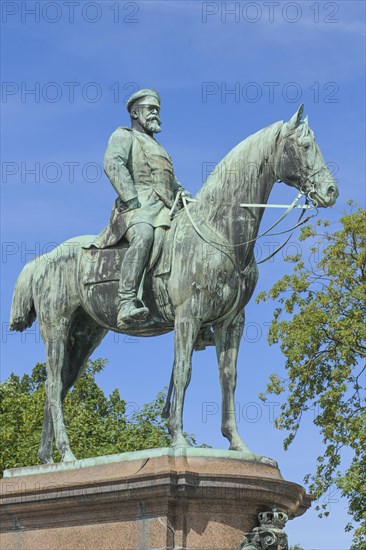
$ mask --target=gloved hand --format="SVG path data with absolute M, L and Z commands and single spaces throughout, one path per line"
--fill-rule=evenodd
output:
M 125 203 L 128 209 L 128 210 L 137 209 L 141 207 L 141 204 L 137 196 L 136 198 L 131 199 Z
M 190 192 L 184 189 L 182 190 L 181 191 L 181 196 L 184 197 L 188 198 L 192 198 L 192 196 Z

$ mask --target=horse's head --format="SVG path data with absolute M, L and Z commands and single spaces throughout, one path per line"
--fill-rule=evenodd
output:
M 285 123 L 282 131 L 283 139 L 283 146 L 279 162 L 277 177 L 289 185 L 293 186 L 303 192 L 316 206 L 323 207 L 328 207 L 334 204 L 339 194 L 337 184 L 329 170 L 326 164 L 319 148 L 315 141 L 314 135 L 308 124 L 307 117 L 301 121 L 304 105 L 301 105 L 298 110 L 289 122 Z

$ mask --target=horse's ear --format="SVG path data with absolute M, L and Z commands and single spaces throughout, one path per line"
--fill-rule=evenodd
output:
M 301 104 L 298 110 L 297 111 L 290 120 L 288 124 L 289 124 L 290 128 L 291 128 L 295 129 L 299 124 L 301 120 L 303 114 L 304 108 L 304 104 Z
M 308 116 L 307 114 L 303 121 L 306 126 L 310 125 L 308 123 Z

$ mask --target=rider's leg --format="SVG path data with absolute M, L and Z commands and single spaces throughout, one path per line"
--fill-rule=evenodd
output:
M 133 320 L 145 319 L 149 312 L 148 308 L 144 307 L 139 307 L 136 301 L 138 288 L 141 280 L 142 274 L 147 262 L 153 241 L 154 235 L 154 228 L 147 223 L 138 223 L 131 226 L 127 231 L 125 236 L 129 243 L 129 246 L 124 257 L 121 268 L 121 274 L 118 294 L 119 298 L 119 311 L 117 319 L 117 325 L 124 325 L 124 323 Z

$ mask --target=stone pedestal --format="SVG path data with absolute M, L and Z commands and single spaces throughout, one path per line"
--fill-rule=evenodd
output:
M 36 550 L 47 548 L 54 550 L 126 550 L 179 549 L 234 550 L 239 547 L 244 535 L 258 525 L 257 514 L 275 508 L 286 513 L 290 518 L 303 514 L 310 505 L 310 499 L 301 486 L 283 479 L 275 463 L 255 456 L 250 459 L 241 453 L 208 449 L 189 449 L 185 450 L 157 449 L 65 463 L 7 470 L 1 484 L 1 550 Z

